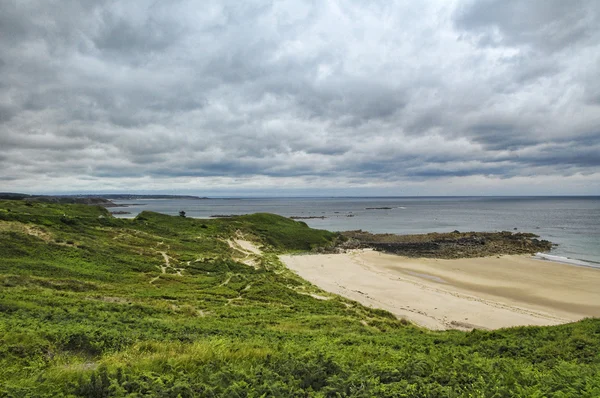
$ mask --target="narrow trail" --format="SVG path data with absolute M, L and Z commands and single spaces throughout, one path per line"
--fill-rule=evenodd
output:
M 235 234 L 235 239 L 222 239 L 233 251 L 233 259 L 251 267 L 258 269 L 261 263 L 262 251 L 252 242 L 246 239 L 243 233 L 238 230 Z M 160 271 L 161 274 L 167 274 L 169 269 L 173 271 L 176 276 L 183 276 L 182 272 L 186 268 L 176 267 L 172 265 L 173 257 L 169 256 L 170 245 L 166 245 L 161 241 L 156 244 L 155 252 L 161 255 L 164 263 L 156 266 Z M 227 279 L 219 286 L 223 286 L 229 283 L 233 275 L 229 275 Z M 150 285 L 154 283 L 160 278 L 160 274 L 149 281 Z M 187 266 L 191 266 L 192 260 L 184 262 Z M 166 250 L 157 250 L 162 247 L 166 246 Z M 201 261 L 200 257 L 194 261 Z
M 227 279 L 218 286 L 221 287 L 227 285 L 229 283 L 233 276 L 233 274 L 229 275 L 228 275 Z
M 171 265 L 171 261 L 172 257 L 170 257 L 166 251 L 158 251 L 156 252 L 162 256 L 164 261 L 164 265 L 157 265 L 157 267 L 161 272 L 161 274 L 167 274 L 167 271 L 170 267 L 175 273 L 175 275 L 182 276 L 182 272 L 185 268 L 178 268 Z M 153 278 L 149 283 L 152 284 L 157 281 L 160 277 L 160 275 Z M 163 245 L 163 242 L 158 242 L 157 246 Z M 170 249 L 170 245 L 167 245 L 167 248 Z M 188 264 L 189 266 L 189 261 Z
M 232 298 L 227 300 L 227 303 L 224 305 L 228 306 L 232 304 L 233 302 L 243 300 L 243 298 L 241 294 L 241 292 L 248 291 L 253 286 L 251 285 L 253 284 L 249 283 L 241 290 L 239 295 L 237 296 L 239 297 Z
M 162 251 L 160 252 L 159 252 L 162 256 L 165 262 L 165 265 L 163 266 L 159 266 L 159 269 L 160 267 L 162 273 L 165 274 L 168 267 L 169 269 L 170 265 L 170 261 L 169 257 L 166 252 Z

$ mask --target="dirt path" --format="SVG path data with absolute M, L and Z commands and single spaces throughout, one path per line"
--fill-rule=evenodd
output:
M 166 251 L 157 251 L 163 258 L 164 264 L 162 265 L 158 265 L 157 267 L 161 272 L 161 274 L 166 274 L 169 268 L 176 272 L 174 273 L 179 276 L 183 276 L 181 272 L 185 269 L 184 268 L 180 268 L 174 267 L 171 265 L 171 258 Z M 160 275 L 155 277 L 148 283 L 152 284 L 157 281 L 160 277 Z M 157 245 L 162 245 L 163 243 L 161 242 Z
M 162 256 L 165 262 L 165 265 L 158 267 L 160 268 L 162 273 L 165 274 L 168 267 L 169 269 L 170 265 L 170 262 L 169 257 L 166 252 L 162 251 L 160 252 L 159 252 Z
M 235 260 L 252 267 L 259 268 L 261 263 L 262 251 L 253 242 L 246 240 L 243 234 L 239 231 L 237 231 L 234 239 L 230 239 L 224 240 L 233 251 L 234 253 L 233 257 Z M 173 258 L 168 254 L 168 250 L 170 250 L 170 246 L 161 241 L 156 244 L 155 252 L 161 255 L 164 263 L 157 266 L 161 274 L 166 274 L 169 269 L 173 270 L 176 276 L 183 276 L 184 268 L 176 267 L 172 265 Z M 160 278 L 160 274 L 150 280 L 150 284 L 154 283 Z M 230 276 L 221 286 L 226 285 L 232 277 Z M 158 250 L 156 249 L 161 248 L 165 245 L 167 250 Z M 188 261 L 184 264 L 190 265 L 192 261 Z M 196 261 L 200 261 L 199 257 Z

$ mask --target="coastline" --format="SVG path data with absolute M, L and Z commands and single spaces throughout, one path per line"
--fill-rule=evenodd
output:
M 517 255 L 456 259 L 442 259 L 410 258 L 363 249 L 340 254 L 301 255 L 280 257 L 287 267 L 305 279 L 325 290 L 359 302 L 364 305 L 388 310 L 398 317 L 406 319 L 424 327 L 435 330 L 456 329 L 462 330 L 487 329 L 529 325 L 552 325 L 572 322 L 588 317 L 600 317 L 600 272 L 596 269 L 539 259 L 526 255 Z
M 551 241 L 554 245 L 551 250 L 534 248 L 528 253 L 543 252 L 567 258 L 586 261 L 600 267 L 600 249 L 597 244 L 600 239 L 600 227 L 599 218 L 594 216 L 600 208 L 600 197 L 481 197 L 363 197 L 291 198 L 287 197 L 253 198 L 214 198 L 202 200 L 123 200 L 116 203 L 130 205 L 126 210 L 132 213 L 117 218 L 133 218 L 141 211 L 153 211 L 177 216 L 180 210 L 184 210 L 188 218 L 208 219 L 215 214 L 250 214 L 268 212 L 283 216 L 324 217 L 303 220 L 309 227 L 331 231 L 350 231 L 360 229 L 377 234 L 411 235 L 457 231 L 518 232 L 534 232 L 541 239 Z M 392 210 L 366 210 L 366 207 L 392 207 Z M 131 205 L 141 202 L 147 204 L 140 207 Z
M 584 260 L 578 259 L 562 256 L 558 256 L 553 254 L 543 252 L 539 252 L 531 257 L 537 260 L 563 264 L 579 267 L 583 267 L 595 269 L 600 270 L 600 263 L 594 262 L 588 260 Z

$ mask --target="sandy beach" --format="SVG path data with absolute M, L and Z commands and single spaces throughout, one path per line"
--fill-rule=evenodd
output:
M 369 250 L 358 250 L 342 254 L 281 256 L 281 260 L 291 269 L 307 280 L 325 290 L 359 302 L 364 305 L 388 310 L 400 318 L 405 318 L 421 326 L 435 330 L 454 329 L 469 330 L 474 328 L 489 329 L 526 325 L 551 325 L 575 321 L 587 317 L 600 317 L 600 270 L 535 259 L 529 256 L 506 256 L 450 260 L 401 257 Z

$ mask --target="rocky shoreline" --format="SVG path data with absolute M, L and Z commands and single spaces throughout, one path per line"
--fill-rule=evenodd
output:
M 449 233 L 435 233 L 414 235 L 374 234 L 360 230 L 341 232 L 341 242 L 337 244 L 333 251 L 344 251 L 350 249 L 370 248 L 379 251 L 409 257 L 436 258 L 448 259 L 482 257 L 499 255 L 532 254 L 549 251 L 552 247 L 552 243 L 546 240 L 540 240 L 538 236 L 532 233 L 513 233 L 508 231 L 496 232 L 462 232 L 456 231 Z

